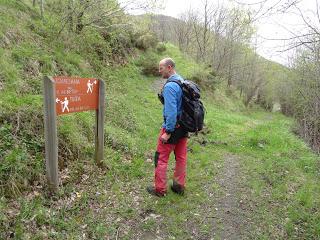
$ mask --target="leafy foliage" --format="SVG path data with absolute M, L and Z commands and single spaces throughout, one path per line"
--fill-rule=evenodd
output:
M 135 45 L 138 49 L 145 50 L 150 49 L 148 48 L 153 48 L 155 47 L 157 43 L 157 41 L 156 37 L 152 34 L 150 32 L 139 37 L 136 41 Z

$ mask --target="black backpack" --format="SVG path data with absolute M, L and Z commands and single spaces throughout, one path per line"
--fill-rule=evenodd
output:
M 182 112 L 178 119 L 178 123 L 188 132 L 195 132 L 196 134 L 203 129 L 203 125 L 205 112 L 203 104 L 200 99 L 200 89 L 197 84 L 191 81 L 187 80 L 179 81 L 181 80 L 170 80 L 165 83 L 173 82 L 177 83 L 181 87 L 183 95 L 182 96 Z M 162 99 L 163 101 L 163 96 Z

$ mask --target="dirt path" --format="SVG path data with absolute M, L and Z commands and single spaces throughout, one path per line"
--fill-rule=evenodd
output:
M 154 92 L 159 93 L 160 93 L 163 86 L 166 81 L 166 79 L 158 78 L 160 79 L 155 80 L 152 85 L 151 88 Z
M 252 224 L 250 216 L 252 209 L 247 197 L 248 190 L 245 186 L 245 178 L 244 173 L 241 173 L 240 163 L 241 159 L 237 156 L 230 153 L 224 154 L 223 165 L 218 175 L 212 180 L 218 184 L 218 190 L 208 190 L 208 194 L 214 196 L 211 200 L 209 206 L 207 202 L 203 208 L 207 210 L 203 214 L 207 220 L 204 220 L 202 224 L 205 225 L 207 224 L 213 227 L 208 235 L 202 235 L 199 231 L 199 229 L 193 229 L 193 239 L 207 239 L 228 240 L 251 239 L 254 233 L 250 233 L 250 224 Z M 159 79 L 153 82 L 151 87 L 153 91 L 160 92 L 165 80 Z M 197 224 L 190 223 L 190 225 L 196 228 Z
M 220 194 L 216 198 L 216 213 L 215 217 L 213 221 L 213 230 L 215 237 L 214 239 L 224 239 L 228 240 L 239 239 L 246 239 L 248 236 L 247 232 L 248 224 L 248 219 L 244 216 L 246 216 L 246 211 L 243 205 L 243 200 L 240 199 L 240 195 L 242 187 L 240 182 L 241 178 L 239 158 L 236 155 L 226 154 L 224 158 L 224 166 L 222 170 L 215 179 L 219 185 L 220 189 Z

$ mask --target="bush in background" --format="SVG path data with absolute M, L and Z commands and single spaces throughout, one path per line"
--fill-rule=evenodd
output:
M 151 48 L 155 48 L 157 44 L 158 40 L 157 39 L 154 35 L 150 33 L 145 33 L 147 34 L 142 35 L 136 40 L 135 45 L 138 49 L 146 51 L 147 49 Z
M 162 53 L 167 50 L 165 43 L 161 42 L 160 44 L 159 42 L 156 48 L 157 52 L 161 54 Z
M 219 83 L 218 78 L 214 76 L 213 72 L 196 70 L 192 75 L 187 77 L 186 79 L 190 80 L 196 83 L 200 86 L 207 88 L 209 88 L 212 90 L 214 90 L 216 85 Z
M 160 76 L 159 73 L 158 65 L 159 61 L 158 57 L 155 53 L 151 52 L 149 52 L 146 56 L 139 59 L 136 64 L 142 68 L 141 70 L 142 74 L 146 75 L 147 76 Z

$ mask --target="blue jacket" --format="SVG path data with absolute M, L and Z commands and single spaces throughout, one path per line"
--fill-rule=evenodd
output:
M 182 109 L 182 90 L 178 84 L 173 82 L 170 82 L 165 84 L 162 94 L 163 94 L 164 100 L 163 114 L 164 120 L 162 127 L 166 129 L 167 132 L 173 132 L 175 128 L 177 120 L 177 116 L 181 115 Z M 167 81 L 174 80 L 182 80 L 183 82 L 183 78 L 180 75 L 176 74 L 174 74 L 169 77 Z

